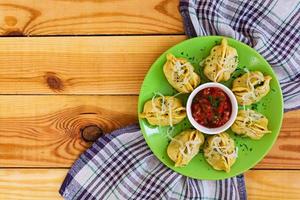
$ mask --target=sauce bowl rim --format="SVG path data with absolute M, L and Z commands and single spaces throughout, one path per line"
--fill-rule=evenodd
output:
M 195 128 L 201 132 L 207 134 L 218 134 L 223 132 L 230 128 L 231 126 L 234 122 L 237 116 L 238 108 L 238 104 L 235 96 L 231 90 L 223 84 L 214 82 L 208 82 L 210 83 L 206 83 L 202 84 L 193 90 L 193 92 L 189 95 L 186 106 L 187 115 L 188 119 L 194 128 Z M 210 128 L 200 125 L 193 117 L 191 108 L 192 102 L 195 96 L 202 90 L 210 87 L 215 87 L 219 88 L 224 92 L 227 94 L 231 103 L 231 114 L 229 120 L 223 125 L 219 127 L 215 128 Z

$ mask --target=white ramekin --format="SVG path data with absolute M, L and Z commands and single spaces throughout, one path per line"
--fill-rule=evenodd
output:
M 237 101 L 234 95 L 231 90 L 222 84 L 213 82 L 208 83 L 202 84 L 195 89 L 190 95 L 187 102 L 186 107 L 187 115 L 190 122 L 193 126 L 195 128 L 198 130 L 203 133 L 210 134 L 217 134 L 223 132 L 229 128 L 234 122 L 236 118 L 238 110 L 238 106 Z M 194 98 L 198 92 L 204 89 L 211 87 L 216 87 L 222 89 L 228 96 L 231 102 L 232 111 L 229 120 L 223 126 L 216 128 L 208 128 L 201 125 L 197 122 L 195 120 L 192 115 L 191 108 L 192 102 Z

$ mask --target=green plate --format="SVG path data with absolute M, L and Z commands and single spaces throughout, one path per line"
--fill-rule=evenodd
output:
M 204 158 L 202 150 L 187 166 L 180 168 L 176 168 L 168 156 L 166 152 L 169 141 L 166 135 L 166 131 L 168 127 L 162 127 L 152 126 L 144 119 L 139 119 L 140 126 L 143 134 L 148 145 L 158 159 L 167 166 L 178 173 L 190 177 L 198 179 L 204 179 L 217 180 L 232 177 L 242 173 L 254 166 L 267 154 L 276 140 L 279 133 L 282 122 L 283 112 L 283 100 L 280 86 L 275 74 L 270 66 L 261 55 L 247 45 L 233 39 L 227 38 L 230 46 L 236 48 L 239 56 L 239 64 L 238 68 L 233 74 L 231 80 L 222 83 L 231 88 L 233 79 L 245 72 L 244 67 L 250 70 L 258 70 L 273 77 L 270 84 L 271 89 L 267 96 L 257 103 L 250 106 L 249 107 L 265 115 L 269 120 L 268 128 L 273 132 L 266 135 L 261 139 L 257 141 L 235 135 L 230 129 L 227 131 L 235 141 L 236 145 L 239 149 L 238 153 L 238 157 L 230 172 L 219 171 L 215 170 L 208 164 Z M 220 44 L 222 36 L 208 36 L 206 37 L 198 37 L 184 41 L 174 46 L 161 55 L 155 62 L 145 77 L 140 93 L 138 104 L 138 113 L 142 112 L 144 103 L 148 100 L 151 99 L 155 92 L 159 92 L 165 95 L 173 95 L 178 92 L 170 86 L 163 73 L 163 66 L 166 60 L 166 53 L 170 52 L 176 56 L 188 59 L 193 65 L 196 71 L 201 77 L 201 83 L 209 82 L 205 77 L 199 64 L 204 58 L 208 56 L 211 48 L 217 44 Z M 187 118 L 175 126 L 175 130 L 173 136 L 188 128 L 192 127 Z M 188 95 L 180 95 L 179 97 L 186 103 Z

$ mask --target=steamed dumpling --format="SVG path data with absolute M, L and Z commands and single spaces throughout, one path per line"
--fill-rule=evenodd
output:
M 227 133 L 224 132 L 219 134 L 211 136 L 207 139 L 205 144 L 204 147 L 204 155 L 206 160 L 214 169 L 219 170 L 223 170 L 227 172 L 230 172 L 231 167 L 234 163 L 236 159 L 237 155 L 237 154 L 234 141 Z
M 237 100 L 240 105 L 249 105 L 255 103 L 259 101 L 265 96 L 267 95 L 270 89 L 270 85 L 269 85 L 272 78 L 271 76 L 264 76 L 261 72 L 257 71 L 253 71 L 255 72 L 248 72 L 233 81 L 233 85 L 232 90 Z
M 180 100 L 172 96 L 162 96 L 154 98 L 153 98 L 145 103 L 143 111 L 139 116 L 141 118 L 145 118 L 148 120 L 149 124 L 154 125 L 166 126 L 170 125 L 171 126 L 177 124 L 183 120 L 186 116 L 186 110 L 183 106 Z
M 272 132 L 268 130 L 268 119 L 263 115 L 255 111 L 251 110 L 240 110 L 234 123 L 231 127 L 232 131 L 236 133 L 237 134 L 247 136 L 251 138 L 256 140 L 260 139 L 266 134 Z
M 171 160 L 175 162 L 175 167 L 181 167 L 186 165 L 191 161 L 193 157 L 199 153 L 200 146 L 204 143 L 204 137 L 202 133 L 197 130 L 185 130 L 178 135 L 173 138 L 168 146 L 167 151 L 167 153 Z
M 163 71 L 167 79 L 171 86 L 177 90 L 178 92 L 185 93 L 189 93 L 193 91 L 200 83 L 200 76 L 198 75 L 194 72 L 194 68 L 186 59 L 182 58 L 177 58 L 173 55 L 171 54 L 167 54 L 167 60 L 165 64 L 164 63 Z
M 228 45 L 226 38 L 222 39 L 221 45 L 218 45 L 212 48 L 209 56 L 205 59 L 203 64 L 204 66 L 204 73 L 208 79 L 215 82 L 219 82 L 226 81 L 230 79 L 231 75 L 235 70 L 237 68 L 238 62 L 238 55 L 236 49 Z

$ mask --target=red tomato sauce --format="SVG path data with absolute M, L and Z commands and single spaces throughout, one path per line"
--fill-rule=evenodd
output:
M 215 87 L 210 87 L 202 90 L 194 97 L 191 108 L 193 117 L 199 124 L 208 128 L 215 128 L 220 127 L 226 123 L 229 119 L 231 114 L 232 109 L 231 106 L 231 102 L 228 96 L 222 89 Z

